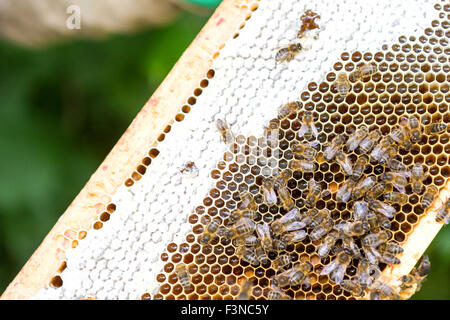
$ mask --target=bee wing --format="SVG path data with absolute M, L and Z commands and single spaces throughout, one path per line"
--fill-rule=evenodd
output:
M 396 209 L 393 207 L 389 205 L 382 202 L 380 202 L 382 207 L 379 210 L 379 212 L 386 216 L 388 218 L 393 218 L 393 214 L 395 213 Z
M 303 284 L 307 290 L 308 289 L 311 287 L 311 278 L 308 276 L 306 276 L 302 282 L 302 286 Z
M 333 272 L 331 276 L 331 277 L 337 284 L 341 283 L 343 279 L 345 274 L 346 268 L 345 266 L 339 265 Z
M 264 189 L 264 197 L 267 203 L 270 204 L 276 204 L 277 202 L 277 197 L 274 190 L 272 189 L 268 190 Z
M 444 219 L 445 226 L 446 224 L 447 226 L 450 222 L 450 215 L 448 214 L 447 214 Z
M 280 219 L 281 222 L 284 223 L 287 221 L 294 220 L 300 220 L 301 216 L 300 218 L 299 210 L 296 208 L 293 209 L 287 213 L 282 217 Z
M 256 225 L 256 231 L 258 235 L 261 239 L 264 239 L 266 237 L 270 237 L 270 228 L 269 226 L 265 221 L 264 224 L 260 224 Z
M 405 194 L 406 192 L 406 191 L 405 187 L 394 182 L 391 182 L 394 187 L 400 192 Z
M 314 123 L 310 125 L 312 133 L 313 134 L 316 139 L 318 135 L 319 134 L 317 129 Z
M 320 196 L 323 198 L 329 196 L 331 193 L 331 191 L 327 189 L 322 191 Z
M 321 275 L 327 275 L 329 274 L 336 268 L 337 262 L 338 261 L 334 260 L 331 262 L 323 268 L 320 274 Z
M 305 230 L 298 230 L 300 231 L 295 231 L 290 233 L 294 236 L 293 237 L 291 241 L 294 243 L 298 242 L 306 238 L 307 234 Z
M 411 176 L 411 172 L 407 171 L 402 171 L 398 172 L 395 172 L 396 175 L 406 178 L 409 178 Z
M 300 138 L 304 136 L 304 134 L 308 131 L 308 127 L 310 127 L 304 123 L 302 123 L 299 131 L 298 132 L 298 137 Z
M 365 256 L 372 265 L 376 265 L 378 263 L 377 259 L 370 249 L 371 248 L 364 248 L 363 246 L 363 250 L 365 254 Z
M 351 196 L 351 192 L 352 190 L 346 186 L 343 186 L 337 191 L 336 196 L 336 200 L 339 202 L 348 202 Z
M 286 231 L 293 231 L 305 228 L 306 226 L 306 224 L 302 221 L 294 221 L 286 226 Z
M 319 245 L 318 252 L 317 250 L 319 256 L 322 258 L 323 258 L 328 255 L 328 254 L 331 249 L 331 245 L 330 247 L 327 243 L 323 243 L 320 247 Z
M 348 175 L 352 175 L 353 173 L 353 171 L 351 163 L 349 159 L 345 159 L 347 160 L 343 162 L 342 161 L 341 166 L 344 172 Z

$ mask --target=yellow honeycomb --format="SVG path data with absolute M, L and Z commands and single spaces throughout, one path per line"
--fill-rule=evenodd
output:
M 389 133 L 392 127 L 398 124 L 401 117 L 414 115 L 420 119 L 423 125 L 438 122 L 450 123 L 449 65 L 448 60 L 450 51 L 448 47 L 450 6 L 437 4 L 434 9 L 440 10 L 440 20 L 435 20 L 419 39 L 402 37 L 390 48 L 386 45 L 378 52 L 344 52 L 322 83 L 308 83 L 308 89 L 300 94 L 301 109 L 280 123 L 279 161 L 275 164 L 278 170 L 287 169 L 289 161 L 294 158 L 291 147 L 298 140 L 296 135 L 301 125 L 301 116 L 304 110 L 313 111 L 315 124 L 320 133 L 318 137 L 323 152 L 323 144 L 330 141 L 338 134 L 349 134 L 363 123 L 372 129 L 379 128 L 383 134 Z M 258 204 L 259 217 L 254 222 L 271 222 L 287 212 L 278 205 L 269 206 L 264 203 L 260 188 L 263 177 L 262 169 L 268 166 L 265 160 L 254 155 L 251 150 L 258 146 L 263 149 L 267 147 L 262 137 L 237 135 L 235 140 L 211 174 L 216 184 L 188 220 L 192 225 L 192 231 L 181 245 L 171 243 L 160 257 L 165 263 L 163 271 L 155 277 L 160 286 L 159 294 L 152 296 L 148 293 L 142 294 L 142 299 L 236 299 L 243 283 L 249 278 L 255 282 L 250 300 L 267 299 L 270 278 L 277 273 L 271 265 L 255 267 L 235 256 L 236 247 L 228 240 L 218 237 L 209 245 L 203 245 L 197 240 L 205 227 L 203 217 L 220 217 L 223 226 L 229 226 L 228 214 L 240 203 L 239 191 L 249 190 Z M 332 195 L 318 201 L 316 207 L 329 209 L 336 224 L 350 219 L 353 203 L 336 203 L 335 192 L 346 177 L 337 163 L 323 161 L 319 154 L 318 169 L 315 173 L 302 173 L 297 170 L 287 184 L 297 207 L 303 212 L 307 211 L 303 201 L 306 194 L 307 183 L 311 178 L 333 191 Z M 311 242 L 308 237 L 299 243 L 287 247 L 286 251 L 292 258 L 292 262 L 308 260 L 314 265 L 310 289 L 303 286 L 287 287 L 286 293 L 294 299 L 344 300 L 356 298 L 326 277 L 319 275 L 323 267 L 335 258 L 333 254 L 321 260 L 315 251 L 322 241 Z M 428 175 L 423 184 L 442 187 L 450 173 L 449 161 L 450 147 L 448 126 L 446 132 L 438 135 L 426 135 L 408 151 L 400 149 L 399 159 L 406 166 L 422 162 Z M 424 211 L 420 204 L 420 196 L 412 193 L 410 184 L 406 187 L 408 202 L 402 206 L 393 204 L 397 212 L 390 224 L 394 240 L 402 244 L 417 224 Z M 379 70 L 370 78 L 352 83 L 352 89 L 345 98 L 339 97 L 333 85 L 339 72 L 350 72 L 363 63 L 375 63 Z M 174 272 L 175 266 L 181 262 L 188 266 L 192 284 L 190 290 L 184 290 Z M 370 164 L 363 173 L 379 175 L 384 172 L 384 166 L 377 164 Z M 357 260 L 353 260 L 345 274 L 350 278 L 356 274 Z M 183 112 L 188 113 L 195 101 L 183 107 Z M 356 160 L 358 152 L 349 153 L 352 163 Z M 278 254 L 270 252 L 269 259 L 274 260 Z M 142 164 L 150 164 L 150 158 L 146 158 Z M 145 173 L 145 167 L 141 166 L 140 174 Z M 212 69 L 208 76 L 215 74 Z

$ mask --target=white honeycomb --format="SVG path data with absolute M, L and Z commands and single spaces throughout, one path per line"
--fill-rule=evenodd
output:
M 378 0 L 374 1 L 344 0 L 287 1 L 277 0 L 261 0 L 257 9 L 236 38 L 228 41 L 213 65 L 215 74 L 183 121 L 173 123 L 171 131 L 157 148 L 161 152 L 152 162 L 144 176 L 131 187 L 122 186 L 111 198 L 117 209 L 100 230 L 91 229 L 77 247 L 66 251 L 67 268 L 60 274 L 64 284 L 58 288 L 48 286 L 40 290 L 34 299 L 79 299 L 94 295 L 98 299 L 140 299 L 144 292 L 155 294 L 160 290 L 156 278 L 165 264 L 159 259 L 169 243 L 182 244 L 192 227 L 187 220 L 204 198 L 215 182 L 209 175 L 222 158 L 227 146 L 221 142 L 214 122 L 218 119 L 226 119 L 235 135 L 260 136 L 263 132 L 263 125 L 276 116 L 278 106 L 290 100 L 296 100 L 309 82 L 320 83 L 344 51 L 377 52 L 385 44 L 393 44 L 401 35 L 420 37 L 433 19 L 438 19 L 438 11 L 433 8 L 435 1 Z M 298 54 L 291 63 L 277 64 L 274 59 L 276 48 L 295 40 L 299 17 L 308 8 L 320 14 L 318 38 L 314 39 L 315 33 L 311 32 L 303 43 L 308 49 Z M 178 170 L 188 161 L 194 161 L 199 170 L 199 175 L 194 178 L 183 177 Z

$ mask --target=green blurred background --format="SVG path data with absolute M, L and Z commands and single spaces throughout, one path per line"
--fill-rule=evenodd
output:
M 40 50 L 29 50 L 4 42 L 0 42 L 0 169 L 0 293 L 4 290 L 90 177 L 142 107 L 207 20 L 206 16 L 184 13 L 169 25 L 129 35 L 116 35 L 101 41 L 74 41 L 56 45 Z M 427 252 L 431 259 L 432 271 L 420 292 L 413 297 L 417 299 L 450 299 L 450 228 L 442 230 Z

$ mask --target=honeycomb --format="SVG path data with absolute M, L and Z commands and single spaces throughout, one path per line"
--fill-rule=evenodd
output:
M 278 205 L 266 206 L 261 193 L 261 183 L 264 178 L 287 168 L 290 160 L 294 158 L 291 147 L 296 142 L 303 112 L 312 110 L 321 148 L 337 135 L 349 134 L 362 124 L 386 134 L 405 116 L 416 115 L 424 125 L 437 122 L 450 123 L 448 49 L 450 5 L 438 1 L 416 2 L 404 9 L 401 2 L 374 1 L 370 3 L 325 1 L 309 3 L 307 8 L 302 3 L 262 0 L 249 6 L 249 15 L 236 34 L 214 57 L 214 64 L 174 120 L 161 134 L 156 145 L 151 149 L 89 230 L 79 229 L 71 236 L 73 249 L 66 251 L 66 260 L 47 288 L 42 289 L 34 298 L 77 299 L 93 296 L 99 299 L 236 299 L 243 284 L 248 278 L 254 281 L 250 299 L 267 299 L 269 279 L 277 273 L 271 265 L 253 266 L 235 256 L 236 247 L 224 238 L 215 238 L 210 245 L 201 245 L 199 238 L 209 218 L 219 217 L 223 227 L 229 225 L 228 215 L 240 202 L 239 191 L 249 191 L 257 202 L 259 216 L 254 222 L 271 222 L 287 212 Z M 313 173 L 294 172 L 287 185 L 298 209 L 306 211 L 304 203 L 308 181 L 312 178 L 333 193 L 317 202 L 316 208 L 329 208 L 335 223 L 351 219 L 353 202 L 337 203 L 334 194 L 346 177 L 337 163 L 324 161 L 319 154 L 318 169 Z M 288 246 L 286 250 L 293 262 L 309 260 L 313 265 L 310 289 L 304 286 L 288 287 L 286 293 L 294 299 L 356 299 L 327 277 L 319 275 L 323 267 L 334 259 L 333 254 L 321 260 L 316 251 L 321 241 L 311 242 L 308 237 L 299 243 Z M 445 186 L 449 173 L 449 126 L 447 132 L 437 135 L 424 136 L 409 152 L 401 149 L 398 158 L 405 166 L 421 162 L 428 172 L 424 185 Z M 306 39 L 310 47 L 288 64 L 276 64 L 273 58 L 278 46 L 295 38 L 296 28 L 291 25 L 308 8 L 320 14 L 318 37 Z M 405 242 L 425 215 L 418 196 L 407 185 L 408 202 L 401 206 L 394 204 L 397 213 L 391 223 L 394 240 L 400 244 Z M 264 141 L 263 126 L 276 117 L 277 107 L 290 100 L 300 100 L 301 108 L 279 124 L 279 145 L 273 150 Z M 333 86 L 339 72 L 351 72 L 364 62 L 376 64 L 378 70 L 371 78 L 351 83 L 351 89 L 347 96 L 341 97 Z M 219 117 L 227 120 L 236 136 L 235 143 L 228 145 L 222 144 L 214 123 Z M 187 290 L 183 289 L 174 271 L 179 262 L 187 264 L 193 286 Z M 192 160 L 198 168 L 198 177 L 182 177 L 179 169 Z M 386 169 L 380 165 L 369 165 L 363 173 L 379 175 Z M 352 278 L 356 272 L 356 260 L 346 269 L 346 276 Z M 350 159 L 354 162 L 359 152 L 351 152 Z M 278 255 L 271 252 L 268 257 L 272 260 Z M 398 16 L 400 7 L 406 14 Z M 340 33 L 339 26 L 349 30 Z M 180 151 L 179 145 L 188 146 Z

